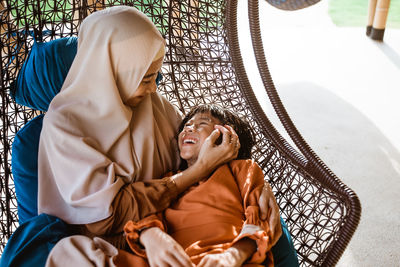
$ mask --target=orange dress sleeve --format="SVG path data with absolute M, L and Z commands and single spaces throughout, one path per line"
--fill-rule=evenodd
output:
M 239 240 L 246 237 L 255 240 L 257 244 L 257 250 L 247 262 L 248 263 L 263 263 L 267 257 L 268 266 L 273 266 L 273 258 L 272 253 L 270 250 L 272 246 L 271 241 L 272 236 L 269 225 L 267 220 L 261 220 L 260 217 L 259 200 L 264 184 L 264 175 L 258 164 L 252 160 L 237 160 L 230 163 L 230 167 L 238 185 L 242 197 L 245 214 L 245 221 L 241 232 L 237 238 L 232 243 L 232 245 Z
M 166 178 L 142 182 L 136 182 L 122 187 L 112 203 L 113 214 L 105 219 L 94 223 L 83 225 L 80 230 L 82 234 L 91 237 L 98 236 L 108 241 L 118 248 L 123 248 L 127 245 L 123 234 L 125 224 L 129 221 L 139 221 L 151 215 L 164 210 L 170 205 L 171 201 L 177 197 L 177 187 L 171 176 L 164 177 Z
M 169 172 L 166 178 L 160 179 L 161 183 L 165 183 L 163 187 L 153 187 L 153 190 L 157 191 L 157 189 L 162 192 L 155 193 L 155 195 L 159 195 L 162 197 L 152 198 L 158 202 L 148 201 L 142 205 L 151 205 L 147 207 L 139 206 L 137 208 L 145 209 L 145 212 L 141 212 L 139 216 L 134 216 L 124 224 L 123 228 L 125 239 L 128 245 L 133 252 L 137 255 L 142 257 L 146 257 L 146 252 L 140 244 L 139 240 L 140 236 L 140 232 L 146 228 L 157 227 L 166 232 L 166 226 L 162 212 L 164 210 L 170 205 L 171 201 L 175 199 L 177 195 L 177 188 L 175 183 L 171 177 L 174 173 Z M 129 212 L 128 210 L 125 212 Z
M 139 240 L 140 236 L 140 232 L 145 229 L 153 227 L 157 227 L 166 232 L 165 223 L 164 225 L 162 214 L 158 212 L 158 214 L 151 215 L 137 222 L 131 220 L 126 223 L 124 227 L 125 236 L 128 244 L 132 251 L 137 255 L 142 257 L 146 257 L 146 253 L 144 249 L 140 244 Z

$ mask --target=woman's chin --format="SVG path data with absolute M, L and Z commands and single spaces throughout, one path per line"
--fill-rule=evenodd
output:
M 137 107 L 143 100 L 146 96 L 147 95 L 138 95 L 140 96 L 135 96 L 128 100 L 127 100 L 125 104 L 130 106 L 133 107 Z

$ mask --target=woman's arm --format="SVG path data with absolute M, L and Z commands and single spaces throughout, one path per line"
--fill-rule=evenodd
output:
M 198 159 L 195 164 L 183 171 L 170 177 L 144 182 L 137 182 L 124 186 L 116 196 L 112 204 L 112 215 L 101 221 L 85 225 L 84 234 L 90 236 L 101 236 L 115 245 L 118 245 L 107 238 L 108 235 L 117 235 L 116 239 L 122 240 L 123 227 L 129 220 L 138 221 L 150 215 L 161 211 L 167 208 L 177 195 L 184 191 L 190 186 L 198 182 L 206 177 L 220 165 L 228 161 L 237 156 L 238 148 L 236 145 L 237 136 L 233 129 L 217 126 L 215 131 L 210 135 L 204 143 L 199 153 Z M 219 145 L 215 145 L 215 141 L 222 132 L 223 138 L 223 142 Z M 227 141 L 233 139 L 234 142 Z

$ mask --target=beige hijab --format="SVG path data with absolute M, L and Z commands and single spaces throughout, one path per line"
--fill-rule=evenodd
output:
M 122 186 L 133 182 L 158 178 L 167 171 L 176 168 L 178 155 L 174 138 L 180 118 L 177 112 L 167 100 L 157 93 L 147 96 L 137 107 L 133 108 L 124 104 L 134 93 L 152 62 L 164 55 L 165 42 L 153 23 L 142 13 L 133 7 L 113 7 L 90 15 L 81 25 L 78 42 L 78 52 L 61 91 L 53 100 L 44 119 L 39 148 L 39 212 L 54 215 L 69 223 L 82 224 L 97 222 L 111 215 L 110 204 Z

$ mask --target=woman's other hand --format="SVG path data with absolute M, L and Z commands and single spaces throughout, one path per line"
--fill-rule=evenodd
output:
M 268 220 L 268 221 L 272 235 L 271 243 L 274 245 L 276 244 L 282 234 L 282 230 L 281 226 L 280 219 L 279 207 L 277 203 L 271 187 L 269 183 L 265 182 L 264 185 L 263 190 L 260 197 L 259 202 L 261 214 L 261 219 L 264 220 Z M 268 217 L 269 214 L 269 219 Z
M 145 246 L 146 253 L 150 267 L 174 266 L 181 267 L 193 267 L 195 266 L 190 260 L 189 256 L 185 252 L 183 248 L 170 236 L 157 227 L 153 227 L 143 231 L 140 236 L 140 242 Z
M 227 125 L 223 126 L 219 125 L 215 125 L 215 129 L 206 140 L 203 144 L 200 150 L 196 163 L 202 169 L 207 172 L 209 172 L 204 175 L 206 176 L 217 168 L 217 167 L 234 159 L 237 157 L 240 146 L 240 144 L 238 136 L 231 126 Z M 222 134 L 222 140 L 219 145 L 217 140 Z

